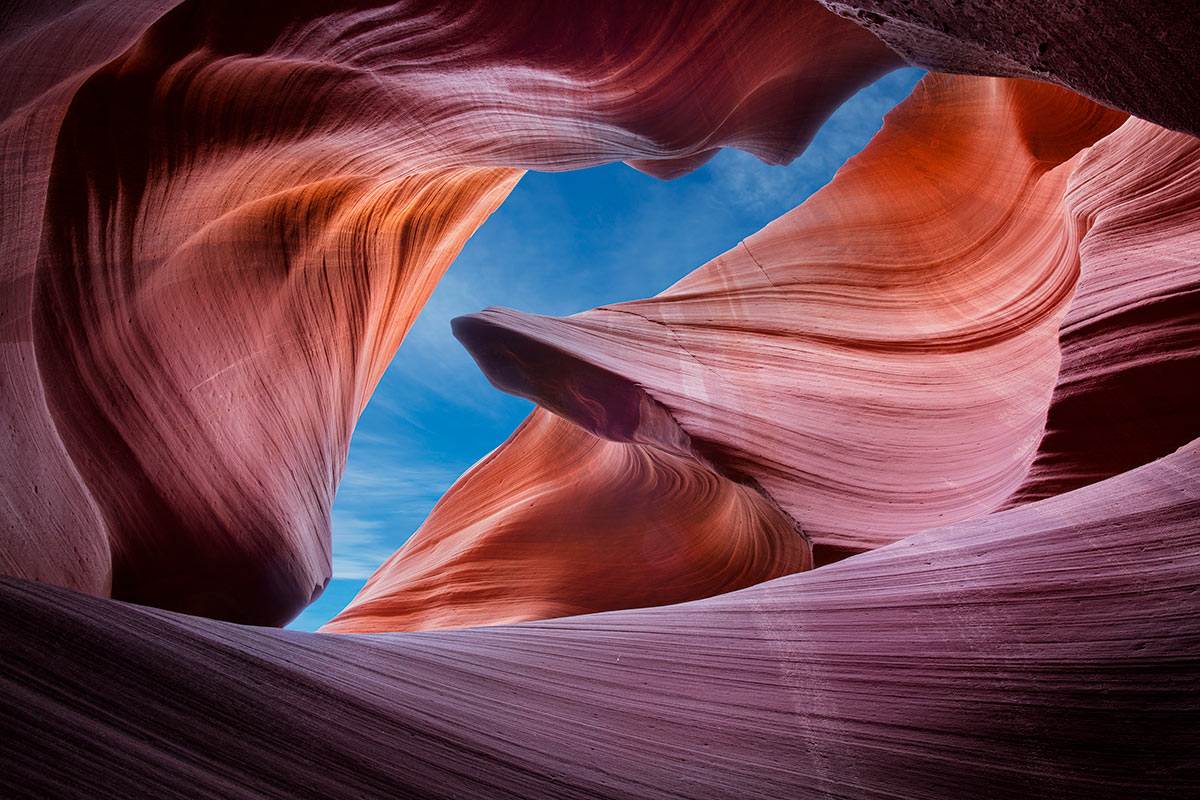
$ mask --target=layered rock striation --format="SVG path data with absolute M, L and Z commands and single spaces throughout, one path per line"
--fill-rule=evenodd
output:
M 348 636 L 257 629 L 128 605 L 30 582 L 0 578 L 0 732 L 11 744 L 0 784 L 9 796 L 169 797 L 360 796 L 622 798 L 732 797 L 995 798 L 1174 798 L 1194 794 L 1199 783 L 1200 617 L 1194 610 L 1200 587 L 1200 442 L 1162 460 L 1064 495 L 914 537 L 826 567 L 694 603 L 471 630 Z
M 1200 526 L 1200 296 L 1200 173 L 1197 18 L 1187 3 L 866 2 L 724 2 L 551 4 L 306 2 L 267 6 L 212 1 L 22 3 L 0 9 L 0 284 L 3 522 L 0 535 L 0 794 L 16 797 L 456 796 L 515 797 L 1182 797 L 1200 794 Z M 555 320 L 496 308 L 455 322 L 457 334 L 496 385 L 542 405 L 509 441 L 456 483 L 418 533 L 328 628 L 353 637 L 265 630 L 290 618 L 329 580 L 329 511 L 356 417 L 441 273 L 526 169 L 569 169 L 622 159 L 663 178 L 683 173 L 728 144 L 775 162 L 791 159 L 843 98 L 904 60 L 994 78 L 930 76 L 823 192 L 656 297 Z
M 551 618 L 614 609 L 663 605 L 729 592 L 811 567 L 811 544 L 801 529 L 754 487 L 732 481 L 686 454 L 670 452 L 658 446 L 612 442 L 538 408 L 504 444 L 468 472 L 441 499 L 421 528 L 369 581 L 349 607 L 321 630 L 333 633 L 443 629 Z
M 1066 203 L 1071 215 L 1091 225 L 1080 246 L 1081 273 L 1073 302 L 1060 330 L 1061 369 L 1039 455 L 1014 501 L 1048 497 L 1127 470 L 1165 455 L 1199 433 L 1195 409 L 1200 408 L 1200 277 L 1195 247 L 1200 238 L 1200 140 L 1132 119 L 1088 152 L 1069 182 Z
M 22 5 L 6 19 L 5 182 L 20 189 L 6 196 L 4 408 L 8 462 L 24 464 L 2 475 L 9 506 L 0 558 L 3 572 L 191 613 L 260 624 L 283 624 L 319 593 L 330 575 L 329 513 L 356 417 L 437 280 L 461 247 L 527 168 L 566 170 L 625 158 L 660 176 L 679 174 L 729 144 L 776 162 L 792 159 L 841 100 L 901 61 L 871 35 L 811 2 L 695 3 L 649 9 L 621 2 L 536 10 L 487 3 L 363 5 L 329 2 L 250 9 L 228 2 L 186 2 L 173 8 L 94 3 L 70 11 Z
M 1182 248 L 1196 239 L 1192 194 L 1200 189 L 1196 140 L 1111 111 L 1054 87 L 1015 80 L 930 77 L 886 119 L 884 130 L 815 197 L 655 298 L 608 307 L 560 320 L 495 309 L 454 322 L 457 334 L 497 387 L 536 401 L 596 437 L 690 455 L 695 462 L 760 490 L 806 532 L 819 565 L 949 523 L 1083 486 L 1167 454 L 1200 433 L 1193 410 L 1199 403 L 1197 266 Z M 402 549 L 326 631 L 419 629 L 403 599 L 418 591 L 430 616 L 460 608 L 459 595 L 488 587 L 496 622 L 511 618 L 526 571 L 480 552 L 508 539 L 506 525 L 474 526 L 475 509 L 518 511 L 528 528 L 562 531 L 564 519 L 551 508 L 529 508 L 511 483 L 548 443 L 526 433 L 493 454 L 508 470 L 467 473 L 447 498 L 470 497 L 470 503 L 444 502 L 412 545 Z M 439 564 L 449 557 L 472 564 L 475 571 L 430 569 L 424 556 L 430 534 L 438 539 Z M 382 609 L 390 602 L 406 611 L 367 622 L 359 608 Z M 552 569 L 554 547 L 516 549 Z M 628 605 L 651 603 L 634 591 Z M 587 524 L 569 525 L 586 539 Z
M 752 478 L 822 546 L 859 551 L 995 509 L 1019 486 L 1039 443 L 1058 372 L 1058 332 L 1079 276 L 1078 250 L 1088 225 L 1066 212 L 1062 198 L 1083 150 L 1121 124 L 1125 117 L 1053 86 L 1013 80 L 929 77 L 887 118 L 880 134 L 811 199 L 659 295 L 558 320 L 496 309 L 457 321 L 456 332 L 497 387 L 531 398 L 598 435 L 619 440 L 655 439 L 656 431 L 639 427 L 619 394 L 589 380 L 593 370 L 619 376 L 660 403 L 715 463 Z

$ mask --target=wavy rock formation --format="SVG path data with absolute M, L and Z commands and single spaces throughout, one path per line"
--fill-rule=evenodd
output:
M 27 467 L 4 472 L 7 514 L 0 570 L 185 612 L 263 624 L 282 624 L 314 597 L 329 578 L 329 513 L 355 419 L 428 294 L 463 242 L 500 202 L 525 168 L 570 169 L 624 158 L 665 177 L 693 167 L 726 144 L 777 162 L 792 159 L 841 100 L 901 61 L 871 35 L 815 4 L 766 0 L 749 4 L 687 4 L 651 8 L 624 2 L 535 10 L 491 3 L 414 3 L 373 8 L 334 2 L 248 8 L 241 2 L 185 2 L 172 9 L 90 3 L 69 11 L 20 5 L 5 19 L 4 137 L 5 182 L 21 190 L 5 197 L 4 293 L 6 454 Z
M 496 628 L 410 634 L 337 636 L 257 629 L 152 610 L 13 579 L 0 579 L 0 733 L 10 745 L 0 784 L 6 796 L 329 797 L 777 798 L 781 797 L 932 798 L 1175 798 L 1194 795 L 1200 784 L 1200 614 L 1200 528 L 1200 442 L 1160 461 L 1065 495 L 932 532 L 814 571 L 699 602 Z
M 1045 498 L 1120 473 L 1163 456 L 1200 434 L 1200 250 L 1200 140 L 1133 119 L 1100 142 L 1085 156 L 1070 180 L 1066 201 L 1072 216 L 1091 225 L 1080 246 L 1081 278 L 1060 334 L 1062 365 L 1038 459 L 1014 502 Z
M 1087 226 L 1064 211 L 1063 197 L 1082 150 L 1117 127 L 1125 117 L 1061 89 L 1033 82 L 930 76 L 887 118 L 880 134 L 812 199 L 654 298 L 605 307 L 561 320 L 496 309 L 456 321 L 456 332 L 497 387 L 530 398 L 598 435 L 619 441 L 657 441 L 661 426 L 642 425 L 630 399 L 644 391 L 690 434 L 700 454 L 734 474 L 751 476 L 821 546 L 840 552 L 870 549 L 916 532 L 993 511 L 1019 487 L 1039 445 L 1058 370 L 1058 332 L 1079 275 L 1078 246 Z
M 1176 798 L 1200 795 L 1200 430 L 1200 145 L 1198 18 L 1187 3 L 876 0 L 813 2 L 396 3 L 18 2 L 0 8 L 0 285 L 4 523 L 0 537 L 0 791 L 4 797 L 535 797 Z M 526 169 L 568 169 L 622 159 L 663 178 L 694 168 L 724 144 L 779 162 L 795 156 L 838 102 L 902 60 L 944 69 L 1050 79 L 1123 110 L 1115 112 L 1062 88 L 1006 78 L 929 78 L 823 192 L 657 297 L 555 320 L 496 309 L 458 321 L 455 330 L 496 384 L 545 407 L 453 488 L 419 533 L 329 629 L 351 631 L 492 624 L 495 628 L 350 636 L 273 631 L 193 615 L 279 625 L 329 578 L 329 510 L 356 417 L 439 275 Z M 620 610 L 515 626 L 495 623 L 600 609 Z
M 1080 150 L 1121 124 L 1122 117 L 1047 86 L 1024 82 L 930 78 L 888 118 L 883 132 L 822 191 L 801 207 L 653 300 L 623 304 L 558 321 L 495 310 L 456 322 L 456 330 L 498 387 L 526 396 L 601 437 L 674 451 L 724 475 L 744 476 L 796 518 L 815 542 L 818 564 L 885 544 L 911 533 L 1077 488 L 1161 457 L 1200 435 L 1199 274 L 1190 248 L 1195 246 L 1200 141 L 1133 120 L 1089 151 Z M 539 609 L 518 602 L 533 572 L 573 575 L 560 559 L 563 509 L 592 502 L 596 486 L 562 482 L 563 466 L 531 475 L 528 464 L 563 445 L 533 428 L 505 443 L 483 470 L 462 477 L 411 544 L 398 551 L 326 632 L 440 629 L 456 616 L 463 626 L 553 616 L 548 595 Z M 559 583 L 561 605 L 578 613 L 653 604 L 654 595 L 626 589 L 600 600 L 595 590 L 643 573 L 636 554 L 608 562 L 608 578 L 596 581 L 596 559 L 580 558 L 593 606 L 580 605 L 578 583 Z M 525 502 L 540 487 L 575 499 L 538 507 Z M 590 541 L 588 527 L 575 523 L 581 543 Z
M 664 605 L 732 591 L 811 567 L 811 546 L 800 530 L 755 489 L 728 480 L 688 456 L 670 453 L 658 447 L 605 441 L 539 408 L 504 444 L 472 469 L 449 490 L 411 540 L 376 573 L 348 608 L 321 630 L 334 633 L 444 629 L 552 618 L 613 609 Z
M 51 3 L 12 3 L 0 12 L 0 152 L 3 156 L 4 191 L 0 193 L 0 217 L 4 247 L 0 249 L 0 393 L 5 424 L 0 425 L 0 451 L 7 466 L 2 475 L 6 512 L 0 522 L 0 572 L 25 576 L 107 595 L 111 582 L 110 546 L 98 510 L 63 445 L 47 408 L 46 388 L 38 369 L 32 341 L 32 287 L 57 133 L 68 101 L 94 68 L 126 49 L 147 26 L 170 7 L 170 3 L 128 3 L 68 10 Z

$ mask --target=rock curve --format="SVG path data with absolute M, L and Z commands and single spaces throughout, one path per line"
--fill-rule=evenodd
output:
M 637 798 L 810 796 L 946 800 L 986 792 L 990 797 L 1079 799 L 1188 796 L 1200 789 L 1199 647 L 1200 539 L 1200 442 L 1156 462 L 1073 492 L 926 534 L 816 570 L 688 604 L 472 630 L 347 636 L 258 629 L 139 607 L 12 578 L 0 578 L 0 734 L 16 745 L 1 752 L 0 788 L 12 796 L 168 797 L 323 796 Z
M 619 440 L 652 437 L 654 432 L 599 427 L 562 399 L 593 385 L 579 375 L 591 369 L 622 377 L 661 404 L 714 463 L 752 478 L 812 536 L 815 544 L 839 552 L 869 549 L 917 532 L 993 511 L 1018 489 L 1037 451 L 1058 373 L 1058 329 L 1072 298 L 1078 273 L 1078 249 L 1088 225 L 1065 211 L 1062 197 L 1085 149 L 1117 128 L 1126 118 L 1064 90 L 1027 81 L 929 76 L 885 120 L 883 131 L 807 202 L 657 296 L 555 320 L 494 308 L 459 322 L 460 337 L 494 384 L 566 415 L 593 432 Z M 601 408 L 613 394 L 601 388 L 589 399 Z
M 623 444 L 599 438 L 539 408 L 526 419 L 512 437 L 455 483 L 408 542 L 372 576 L 356 598 L 321 630 L 328 633 L 361 633 L 470 627 L 570 616 L 599 611 L 664 605 L 717 595 L 811 568 L 811 545 L 802 531 L 753 487 L 736 483 L 689 457 L 651 445 Z
M 192 613 L 262 624 L 283 624 L 319 593 L 330 575 L 329 513 L 355 419 L 435 283 L 466 240 L 528 168 L 564 170 L 624 159 L 665 178 L 693 168 L 723 145 L 740 147 L 771 161 L 790 161 L 843 99 L 902 61 L 870 34 L 812 2 L 689 2 L 649 7 L 622 0 L 577 7 L 478 2 L 371 4 L 328 0 L 252 8 L 225 0 L 187 0 L 174 5 L 93 2 L 67 10 L 25 3 L 0 20 L 6 70 L 2 92 L 5 181 L 21 189 L 3 199 L 6 356 L 3 390 L 9 462 L 27 464 L 2 476 L 12 512 L 3 530 L 0 571 Z

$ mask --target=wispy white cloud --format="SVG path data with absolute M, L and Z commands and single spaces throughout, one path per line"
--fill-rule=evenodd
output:
M 715 190 L 724 194 L 730 203 L 742 208 L 761 209 L 783 205 L 791 208 L 803 200 L 811 190 L 811 186 L 814 182 L 810 177 L 785 168 L 768 168 L 751 155 L 740 151 L 726 150 L 711 162 L 712 183 Z
M 462 470 L 434 461 L 428 453 L 398 454 L 393 448 L 388 447 L 363 453 L 362 458 L 352 457 L 343 476 L 337 498 L 339 505 L 375 511 L 404 509 L 414 504 L 423 507 L 429 498 L 437 499 L 459 475 Z
M 380 446 L 355 439 L 354 447 L 363 451 L 360 458 L 352 455 L 337 494 L 332 515 L 333 576 L 339 579 L 366 579 L 410 537 L 462 470 L 430 459 L 428 454 L 416 452 L 404 457 L 390 444 Z
M 361 518 L 345 511 L 335 510 L 332 515 L 334 549 L 333 554 L 333 575 L 339 579 L 365 579 L 375 572 L 396 549 L 385 532 L 381 521 Z

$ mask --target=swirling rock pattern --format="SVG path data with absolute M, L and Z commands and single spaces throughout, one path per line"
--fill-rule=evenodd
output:
M 187 2 L 171 9 L 90 3 L 63 14 L 20 8 L 8 20 L 6 57 L 27 67 L 6 84 L 5 180 L 22 191 L 6 200 L 5 222 L 15 239 L 5 250 L 5 410 L 9 460 L 29 465 L 3 474 L 10 505 L 0 566 L 6 572 L 191 613 L 279 625 L 308 603 L 329 578 L 329 511 L 355 419 L 428 294 L 463 242 L 504 197 L 524 168 L 569 169 L 625 158 L 658 175 L 678 175 L 729 143 L 776 162 L 792 159 L 831 111 L 854 90 L 902 62 L 871 35 L 813 3 L 763 1 L 750 4 L 692 3 L 653 10 L 623 1 L 534 11 L 488 3 L 409 3 L 375 8 L 331 1 L 249 8 L 230 2 Z
M 47 393 L 32 342 L 32 286 L 57 132 L 70 99 L 94 68 L 126 49 L 151 22 L 171 7 L 169 3 L 128 3 L 67 9 L 48 3 L 10 3 L 0 14 L 0 152 L 3 156 L 4 191 L 0 193 L 0 218 L 4 247 L 0 249 L 0 390 L 5 424 L 0 426 L 0 449 L 8 466 L 2 475 L 5 512 L 0 522 L 0 570 L 106 595 L 111 585 L 110 547 L 97 507 L 83 484 L 47 410 Z
M 1070 181 L 1065 202 L 1074 218 L 1091 221 L 1089 230 L 1080 245 L 1081 277 L 1060 335 L 1062 365 L 1040 453 L 1015 502 L 1048 497 L 1124 471 L 1162 456 L 1200 434 L 1200 279 L 1196 246 L 1200 238 L 1200 140 L 1132 119 L 1118 131 L 1101 141 L 1084 157 Z
M 1125 117 L 1053 86 L 1013 80 L 929 77 L 887 118 L 880 134 L 815 197 L 653 299 L 607 307 L 560 320 L 495 309 L 457 321 L 456 332 L 496 386 L 532 399 L 599 435 L 619 441 L 654 440 L 657 428 L 641 425 L 631 398 L 611 388 L 615 375 L 653 397 L 697 443 L 701 454 L 732 473 L 751 476 L 818 544 L 834 553 L 870 549 L 912 533 L 992 511 L 1019 487 L 1037 450 L 1058 372 L 1058 332 L 1078 276 L 1078 246 L 1087 226 L 1065 213 L 1063 197 L 1082 150 L 1117 127 Z
M 551 618 L 621 608 L 663 605 L 732 591 L 811 567 L 811 545 L 798 528 L 754 488 L 733 482 L 691 458 L 652 446 L 606 441 L 539 408 L 522 425 L 511 439 L 472 469 L 449 490 L 411 540 L 377 572 L 350 605 L 321 631 L 335 633 L 454 628 Z
M 146 609 L 13 579 L 0 579 L 0 732 L 8 743 L 0 787 L 9 796 L 166 797 L 315 796 L 711 798 L 744 797 L 962 798 L 1179 798 L 1200 787 L 1200 664 L 1200 618 L 1195 607 L 1200 591 L 1200 442 L 1160 461 L 1065 495 L 922 535 L 836 564 L 694 603 L 465 631 L 349 636 L 263 630 Z
M 1200 440 L 1196 440 L 1200 176 L 1197 19 L 1187 3 L 828 2 L 887 41 L 811 2 L 397 3 L 19 2 L 0 9 L 0 220 L 4 499 L 0 600 L 0 794 L 16 797 L 454 796 L 515 797 L 1184 797 L 1200 794 Z M 1044 77 L 1147 119 L 1130 119 L 1063 89 L 1007 79 L 930 78 L 824 192 L 658 297 L 558 320 L 493 310 L 456 326 L 496 385 L 537 399 L 545 408 L 453 489 L 422 530 L 331 628 L 448 627 L 678 601 L 784 576 L 696 602 L 458 631 L 342 636 L 266 630 L 95 597 L 110 594 L 201 615 L 275 624 L 291 616 L 328 578 L 328 513 L 354 419 L 440 273 L 526 168 L 566 169 L 620 159 L 667 178 L 733 144 L 771 161 L 791 158 L 839 100 L 901 59 L 954 71 Z M 872 550 L 810 571 L 809 536 L 818 562 Z
M 459 333 L 498 386 L 536 400 L 593 433 L 622 442 L 652 443 L 724 474 L 746 475 L 797 518 L 815 541 L 818 563 L 887 543 L 915 531 L 1078 488 L 1167 454 L 1200 433 L 1196 264 L 1185 248 L 1196 241 L 1197 139 L 1132 120 L 1085 154 L 1079 147 L 1114 129 L 1123 119 L 1077 98 L 1075 121 L 1066 113 L 1068 96 L 1041 84 L 932 78 L 890 117 L 878 138 L 825 189 L 802 207 L 656 298 L 555 321 L 496 311 L 456 322 Z M 502 445 L 490 470 L 465 474 L 418 536 L 378 572 L 366 589 L 325 631 L 441 628 L 452 615 L 464 625 L 493 621 L 521 618 L 520 594 L 532 568 L 512 569 L 516 552 L 556 574 L 569 575 L 549 541 L 562 529 L 559 507 L 526 504 L 538 485 L 582 504 L 603 493 L 561 479 L 561 466 L 514 490 L 543 452 L 560 446 L 527 434 Z M 558 597 L 577 612 L 607 609 L 618 597 L 629 607 L 653 604 L 645 592 L 623 590 L 587 608 L 562 583 Z M 609 585 L 642 573 L 636 553 L 611 563 Z M 1054 108 L 1058 126 L 1034 124 Z M 519 516 L 522 538 L 513 537 L 509 515 Z M 957 160 L 947 156 L 951 143 L 965 151 Z M 1015 158 L 999 147 L 1007 133 Z M 576 562 L 595 570 L 596 558 Z M 1044 196 L 1031 188 L 1048 181 Z

